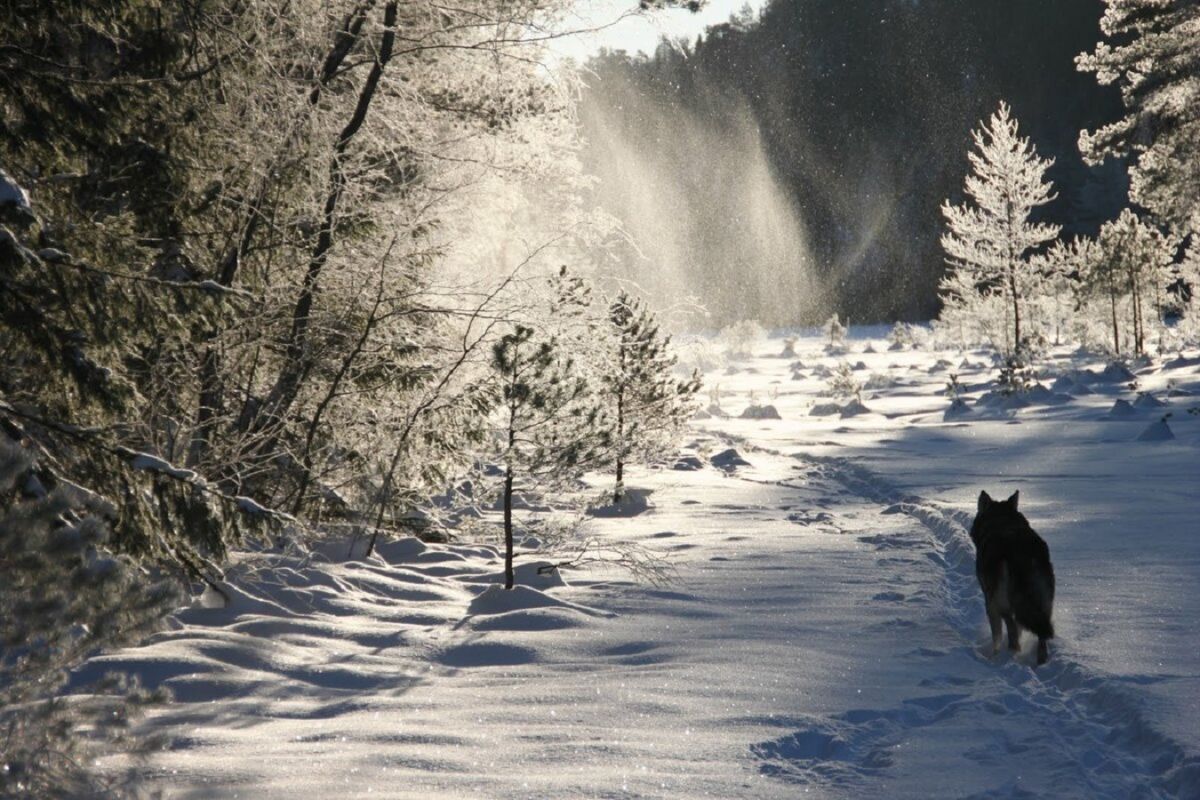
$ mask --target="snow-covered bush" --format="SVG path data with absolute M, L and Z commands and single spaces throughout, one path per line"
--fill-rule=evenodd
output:
M 890 344 L 889 350 L 896 351 L 910 349 L 913 343 L 909 325 L 903 322 L 896 322 L 888 334 L 887 338 Z
M 728 357 L 737 359 L 752 357 L 756 345 L 767 337 L 767 332 L 764 327 L 755 320 L 745 320 L 733 324 L 723 329 L 718 337 Z
M 863 389 L 863 385 L 858 379 L 849 363 L 841 361 L 832 371 L 827 380 L 827 387 L 830 394 L 838 398 L 852 398 L 861 402 L 861 393 Z

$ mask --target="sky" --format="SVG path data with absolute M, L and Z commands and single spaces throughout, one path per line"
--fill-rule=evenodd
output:
M 602 48 L 652 53 L 661 37 L 693 39 L 707 27 L 727 21 L 731 15 L 747 5 L 757 12 L 765 4 L 765 0 L 709 0 L 701 11 L 693 13 L 682 9 L 637 13 L 638 0 L 577 0 L 573 16 L 565 23 L 573 29 L 602 28 L 595 32 L 570 36 L 559 41 L 554 48 L 560 55 L 582 61 Z

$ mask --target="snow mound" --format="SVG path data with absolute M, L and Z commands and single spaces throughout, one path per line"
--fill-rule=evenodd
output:
M 836 403 L 820 403 L 813 406 L 809 412 L 809 416 L 821 417 L 839 415 L 842 411 L 842 407 Z
M 458 668 L 469 668 L 525 665 L 539 661 L 538 654 L 530 648 L 495 642 L 483 642 L 481 643 L 467 643 L 448 648 L 439 655 L 438 659 L 443 665 Z
M 1173 440 L 1175 437 L 1165 419 L 1154 422 L 1151 424 L 1137 437 L 1137 441 L 1144 442 L 1157 442 Z
M 781 419 L 779 412 L 774 405 L 752 405 L 744 409 L 739 418 L 746 419 L 769 420 L 777 420 Z
M 735 449 L 730 448 L 712 457 L 709 461 L 716 467 L 723 470 L 730 471 L 739 467 L 750 466 L 749 462 L 743 459 L 739 452 Z
M 964 400 L 960 398 L 955 398 L 948 409 L 944 412 L 943 419 L 947 421 L 962 418 L 966 416 L 970 416 L 973 412 Z
M 633 488 L 624 490 L 622 497 L 618 502 L 605 505 L 587 508 L 587 515 L 600 518 L 625 518 L 639 515 L 653 508 L 653 506 L 648 499 L 653 490 Z
M 508 591 L 501 586 L 497 585 L 489 587 L 468 604 L 468 614 L 472 616 L 486 616 L 549 608 L 568 609 L 591 616 L 614 616 L 609 612 L 604 612 L 557 598 L 529 586 L 519 585 Z
M 729 417 L 729 414 L 723 410 L 719 404 L 713 403 L 708 406 L 705 410 L 711 418 L 725 419 Z
M 1050 388 L 1052 392 L 1074 395 L 1085 395 L 1092 394 L 1092 391 L 1085 383 L 1078 381 L 1073 377 L 1069 375 L 1064 375 L 1057 378 L 1052 384 Z
M 1156 398 L 1151 393 L 1140 393 L 1132 405 L 1136 408 L 1144 409 L 1151 408 L 1161 408 L 1166 406 L 1166 403 Z
M 1031 403 L 1043 405 L 1060 405 L 1071 402 L 1073 399 L 1069 394 L 1057 393 L 1045 387 L 1040 384 L 1036 384 L 1027 391 L 1026 396 Z
M 541 590 L 565 587 L 567 584 L 556 565 L 548 561 L 542 560 L 533 560 L 519 563 L 514 566 L 514 582 L 517 588 L 525 588 Z M 502 584 L 506 580 L 503 570 L 483 574 L 462 579 L 466 582 L 478 584 Z
M 377 543 L 375 550 L 385 561 L 391 564 L 398 564 L 415 560 L 431 550 L 429 546 L 419 538 L 410 536 Z
M 976 402 L 977 406 L 995 410 L 1008 411 L 1017 410 L 1029 407 L 1031 403 L 1025 394 L 1016 392 L 1008 393 L 994 391 L 983 394 Z
M 1135 379 L 1134 375 L 1125 365 L 1115 362 L 1108 364 L 1100 374 L 1095 377 L 1096 382 L 1110 383 L 1122 383 L 1131 381 Z
M 1107 416 L 1112 419 L 1126 419 L 1137 416 L 1137 411 L 1127 400 L 1121 399 L 1117 399 L 1114 403 Z
M 1164 369 L 1176 369 L 1200 366 L 1200 357 L 1186 357 L 1181 355 L 1164 363 Z
M 841 408 L 840 413 L 840 418 L 845 419 L 867 414 L 874 413 L 860 401 L 856 399 L 851 401 Z
M 494 631 L 523 632 L 549 631 L 583 627 L 590 616 L 572 608 L 552 606 L 543 608 L 523 609 L 503 613 L 480 615 L 471 621 L 471 629 L 480 632 Z

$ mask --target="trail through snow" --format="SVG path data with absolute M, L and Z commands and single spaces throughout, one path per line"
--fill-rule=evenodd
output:
M 498 590 L 500 559 L 494 545 L 389 543 L 371 560 L 296 554 L 254 560 L 232 570 L 234 603 L 222 609 L 208 597 L 143 646 L 94 658 L 78 680 L 117 668 L 173 689 L 178 700 L 146 723 L 175 739 L 147 768 L 147 782 L 170 797 L 889 798 L 1200 798 L 1200 669 L 1195 657 L 1200 559 L 1194 528 L 1200 423 L 1173 401 L 1174 441 L 1136 442 L 1137 434 L 1164 411 L 1135 408 L 1133 420 L 1108 420 L 1106 410 L 1132 391 L 1095 381 L 1090 392 L 1015 410 L 976 406 L 991 374 L 978 353 L 960 370 L 971 413 L 943 422 L 945 365 L 962 354 L 895 352 L 852 344 L 879 386 L 852 418 L 809 414 L 825 384 L 813 368 L 838 363 L 811 338 L 798 347 L 806 368 L 766 356 L 735 364 L 719 380 L 724 408 L 761 406 L 765 394 L 782 418 L 710 418 L 696 423 L 696 438 L 658 469 L 635 471 L 628 482 L 649 492 L 635 516 L 599 515 L 586 523 L 593 535 L 641 544 L 671 558 L 679 579 L 665 588 L 635 582 L 616 570 L 546 571 L 544 555 L 523 550 L 516 593 Z M 1058 627 L 1048 666 L 1033 670 L 1031 650 L 992 658 L 966 529 L 978 490 L 1004 493 L 1019 487 L 1032 523 L 1049 541 L 1059 576 Z M 1142 391 L 1200 385 L 1200 370 L 1187 361 L 1138 374 Z M 1055 362 L 1065 372 L 1090 366 L 1065 352 Z

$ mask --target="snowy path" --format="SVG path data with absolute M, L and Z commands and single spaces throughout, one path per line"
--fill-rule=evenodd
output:
M 179 702 L 150 721 L 176 738 L 172 749 L 153 759 L 148 778 L 169 797 L 479 797 L 1200 798 L 1193 690 L 1200 682 L 1194 647 L 1199 601 L 1173 588 L 1174 574 L 1200 578 L 1195 544 L 1177 525 L 1192 512 L 1197 447 L 1192 440 L 1128 458 L 1171 503 L 1102 504 L 1090 485 L 1112 492 L 1113 462 L 1097 455 L 1114 423 L 1088 423 L 1111 397 L 1052 416 L 1038 411 L 949 427 L 936 418 L 938 378 L 919 373 L 870 403 L 890 412 L 851 422 L 810 418 L 805 408 L 819 387 L 811 381 L 787 382 L 787 361 L 763 358 L 726 380 L 723 403 L 774 392 L 784 421 L 710 420 L 688 450 L 701 469 L 638 472 L 632 483 L 653 489 L 654 510 L 635 518 L 594 520 L 593 532 L 670 552 L 680 579 L 664 589 L 631 582 L 619 573 L 574 570 L 565 585 L 546 577 L 508 611 L 482 592 L 500 568 L 494 548 L 397 542 L 373 562 L 280 563 L 251 580 L 230 609 L 191 609 L 149 645 L 96 659 L 86 670 L 125 669 L 174 688 Z M 1060 577 L 1059 630 L 1049 666 L 1032 671 L 1029 652 L 990 659 L 964 514 L 976 493 L 1010 472 L 1056 500 L 1028 512 L 1049 537 Z M 1141 571 L 1136 558 L 1113 564 L 1126 541 L 1110 533 L 1139 516 L 1155 523 L 1155 570 Z M 733 443 L 749 464 L 722 471 L 710 458 Z M 1111 522 L 1074 511 L 1081 501 L 1112 516 Z M 1141 646 L 1154 660 L 1125 656 Z M 897 355 L 865 355 L 881 366 Z M 531 563 L 522 578 L 538 582 Z M 1056 447 L 1039 451 L 1038 436 Z
M 836 457 L 811 458 L 799 453 L 793 457 L 865 499 L 886 505 L 884 514 L 904 514 L 928 529 L 926 554 L 942 574 L 938 602 L 949 623 L 960 635 L 965 646 L 929 656 L 936 659 L 938 671 L 955 676 L 946 681 L 964 693 L 943 704 L 936 702 L 890 714 L 853 711 L 840 716 L 818 736 L 808 731 L 765 751 L 768 756 L 781 755 L 785 763 L 779 768 L 782 775 L 793 775 L 795 754 L 801 751 L 806 769 L 819 768 L 829 749 L 853 754 L 859 763 L 892 765 L 885 745 L 914 734 L 912 729 L 936 724 L 945 732 L 951 714 L 986 720 L 988 715 L 1020 717 L 1015 732 L 998 727 L 991 751 L 981 750 L 978 741 L 962 750 L 962 743 L 976 737 L 950 738 L 942 755 L 948 759 L 958 752 L 971 761 L 979 758 L 1022 767 L 1011 783 L 989 789 L 985 796 L 1024 796 L 1025 792 L 1055 796 L 1168 798 L 1200 795 L 1200 758 L 1155 729 L 1133 698 L 1118 684 L 1085 668 L 1068 651 L 1035 672 L 1026 666 L 1033 663 L 1028 635 L 1019 659 L 980 675 L 968 661 L 987 661 L 990 643 L 979 636 L 984 624 L 974 571 L 974 553 L 968 533 L 971 515 L 943 509 L 921 497 L 899 491 L 865 468 Z M 778 453 L 741 441 L 743 452 Z M 893 784 L 888 792 L 902 791 Z

